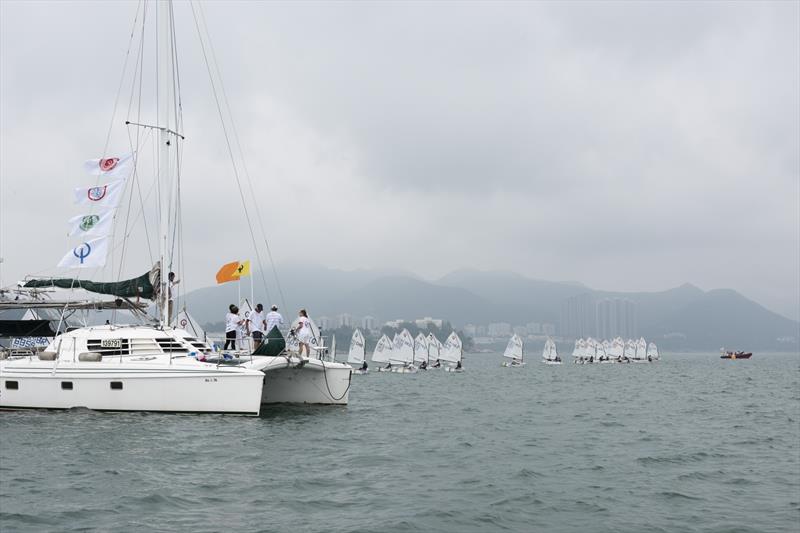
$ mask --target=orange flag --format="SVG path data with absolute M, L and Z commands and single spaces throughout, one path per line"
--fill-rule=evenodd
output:
M 238 271 L 240 264 L 238 261 L 233 261 L 235 262 L 228 263 L 222 266 L 219 270 L 216 275 L 216 280 L 218 284 L 224 283 L 232 281 L 237 281 L 240 279 L 240 275 Z

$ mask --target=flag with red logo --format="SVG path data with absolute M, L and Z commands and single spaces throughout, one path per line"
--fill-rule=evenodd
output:
M 133 168 L 135 153 L 129 153 L 116 157 L 112 156 L 103 158 L 87 160 L 84 164 L 85 171 L 91 175 L 102 176 L 109 178 L 121 179 L 125 179 L 130 175 Z
M 75 189 L 76 204 L 84 205 L 94 205 L 105 209 L 117 207 L 121 198 L 125 182 L 122 180 L 116 180 L 105 184 L 92 187 L 83 187 Z

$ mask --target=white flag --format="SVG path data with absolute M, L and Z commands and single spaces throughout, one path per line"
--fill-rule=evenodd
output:
M 134 158 L 134 153 L 130 153 L 117 157 L 111 157 L 87 160 L 84 164 L 84 168 L 86 172 L 92 175 L 101 176 L 108 178 L 126 179 L 130 174 L 133 168 Z
M 84 205 L 93 205 L 105 208 L 113 208 L 117 206 L 121 198 L 125 182 L 122 180 L 116 180 L 100 186 L 85 188 L 75 188 L 76 203 Z
M 105 265 L 107 255 L 109 246 L 109 237 L 102 237 L 85 241 L 79 244 L 67 253 L 58 264 L 58 268 L 88 268 L 101 267 Z
M 111 233 L 113 219 L 115 211 L 113 208 L 108 210 L 102 211 L 95 214 L 84 214 L 73 217 L 68 222 L 70 229 L 69 236 L 77 236 L 81 237 L 92 236 L 104 236 Z

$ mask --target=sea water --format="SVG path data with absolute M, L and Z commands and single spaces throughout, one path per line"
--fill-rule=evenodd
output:
M 800 357 L 796 354 L 755 355 L 750 361 L 721 361 L 717 354 L 668 355 L 656 364 L 547 366 L 532 358 L 524 368 L 500 368 L 500 355 L 468 355 L 462 374 L 431 371 L 403 375 L 373 372 L 353 378 L 349 407 L 273 406 L 256 418 L 213 415 L 107 414 L 86 411 L 0 413 L 0 531 L 223 531 L 620 531 L 785 532 L 800 528 Z

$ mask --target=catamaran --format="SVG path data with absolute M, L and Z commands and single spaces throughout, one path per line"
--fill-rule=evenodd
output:
M 162 0 L 157 5 L 157 115 L 154 125 L 128 120 L 126 126 L 146 131 L 157 144 L 152 167 L 157 168 L 158 260 L 148 273 L 133 279 L 105 283 L 66 278 L 29 280 L 27 287 L 80 288 L 125 301 L 148 299 L 157 304 L 158 320 L 142 325 L 112 324 L 82 327 L 56 336 L 42 352 L 0 361 L 0 409 L 66 409 L 78 407 L 114 411 L 210 412 L 258 415 L 263 403 L 299 403 L 348 404 L 351 370 L 350 366 L 309 357 L 302 359 L 286 352 L 281 334 L 274 327 L 257 354 L 234 352 L 215 354 L 207 342 L 172 324 L 172 268 L 180 258 L 181 236 L 187 229 L 181 224 L 180 181 L 184 137 L 173 18 L 173 2 Z M 151 165 L 139 165 L 139 151 L 89 160 L 84 166 L 96 185 L 76 190 L 76 201 L 90 212 L 75 218 L 82 242 L 69 251 L 58 265 L 62 268 L 102 268 L 111 247 L 113 218 L 108 212 L 117 207 L 130 179 Z M 137 70 L 133 78 L 141 80 L 144 72 Z M 142 16 L 142 39 L 146 35 Z
M 550 338 L 548 338 L 544 346 L 543 353 L 543 363 L 551 365 L 561 365 L 561 359 L 558 355 L 557 351 L 557 347 L 554 341 Z
M 502 356 L 511 360 L 502 362 L 502 367 L 519 367 L 525 365 L 524 356 L 524 344 L 522 338 L 517 334 L 513 334 L 508 343 Z
M 353 374 L 364 374 L 368 373 L 368 366 L 366 362 L 365 338 L 359 329 L 356 329 L 352 336 L 348 354 L 347 363 L 355 367 Z

